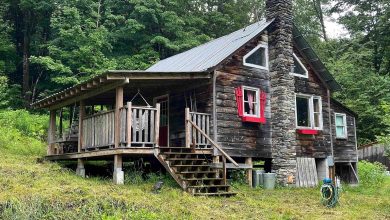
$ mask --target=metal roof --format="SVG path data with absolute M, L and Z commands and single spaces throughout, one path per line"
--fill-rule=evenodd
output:
M 162 60 L 147 69 L 147 71 L 164 72 L 183 72 L 202 71 L 206 71 L 216 66 L 232 54 L 246 43 L 255 37 L 265 29 L 273 21 L 267 21 L 263 19 L 244 28 L 201 45 L 176 55 Z

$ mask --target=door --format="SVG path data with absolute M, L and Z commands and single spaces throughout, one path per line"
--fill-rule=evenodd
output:
M 154 103 L 160 103 L 160 120 L 159 139 L 159 146 L 165 147 L 169 147 L 169 98 L 168 94 L 167 95 L 157 97 L 154 99 Z

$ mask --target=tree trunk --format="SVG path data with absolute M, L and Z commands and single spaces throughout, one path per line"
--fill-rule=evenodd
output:
M 316 12 L 318 18 L 320 22 L 321 29 L 323 38 L 325 41 L 329 41 L 328 40 L 326 32 L 326 29 L 324 23 L 324 19 L 321 4 L 321 0 L 313 0 L 313 6 Z
M 31 13 L 32 12 L 28 11 L 24 14 L 24 21 L 23 42 L 23 49 L 22 54 L 23 52 L 22 62 L 22 66 L 23 82 L 22 84 L 23 94 L 26 101 L 26 105 L 29 106 L 31 93 L 30 95 L 30 74 L 29 63 L 29 59 L 30 53 L 29 55 L 30 45 L 30 29 Z

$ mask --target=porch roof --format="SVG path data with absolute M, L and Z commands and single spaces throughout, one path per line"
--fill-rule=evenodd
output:
M 31 104 L 35 108 L 43 108 L 54 109 L 69 105 L 76 102 L 89 98 L 127 84 L 128 84 L 132 81 L 154 81 L 158 84 L 162 84 L 161 80 L 177 81 L 186 80 L 209 79 L 211 78 L 211 73 L 202 71 L 178 72 L 160 72 L 150 71 L 128 70 L 110 70 L 91 79 L 44 98 Z

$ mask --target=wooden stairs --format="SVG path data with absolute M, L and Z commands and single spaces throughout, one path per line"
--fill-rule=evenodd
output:
M 231 191 L 231 186 L 226 183 L 226 178 L 223 178 L 224 173 L 221 169 L 212 167 L 211 160 L 211 156 L 203 153 L 194 153 L 191 148 L 181 147 L 160 147 L 160 152 L 155 155 L 160 162 L 166 169 L 180 186 L 186 191 L 196 196 L 233 196 L 237 194 Z

